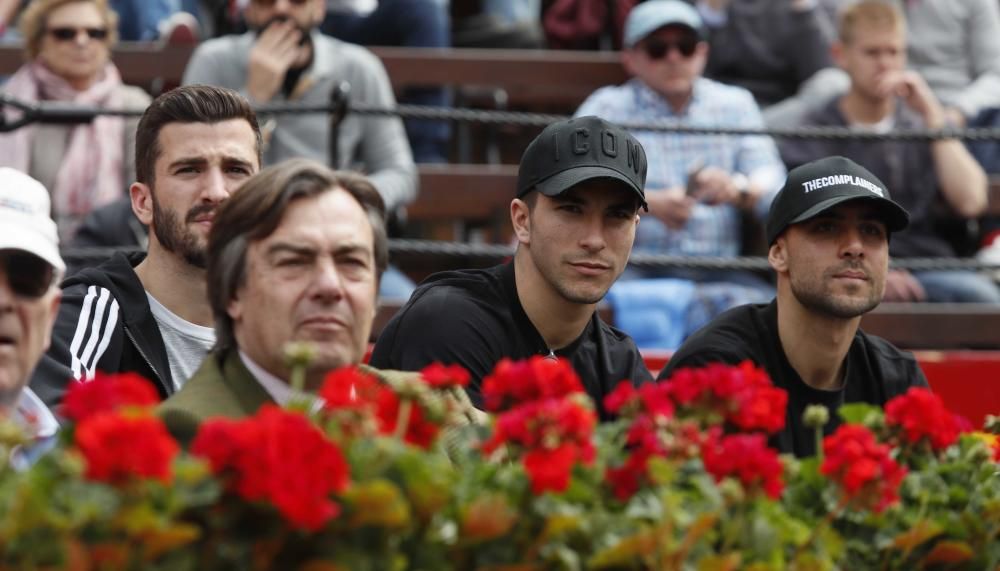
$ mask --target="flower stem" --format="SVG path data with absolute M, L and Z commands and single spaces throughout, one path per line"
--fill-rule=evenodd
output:
M 403 399 L 400 404 L 395 429 L 393 436 L 396 440 L 402 442 L 407 431 L 412 411 L 413 403 L 411 399 Z

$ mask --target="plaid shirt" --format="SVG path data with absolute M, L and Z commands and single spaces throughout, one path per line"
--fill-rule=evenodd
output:
M 741 173 L 767 191 L 755 208 L 755 214 L 762 219 L 766 217 L 769 206 L 787 174 L 774 141 L 769 137 L 747 136 L 688 135 L 668 132 L 634 131 L 634 135 L 644 147 L 648 158 L 647 192 L 687 185 L 688 171 L 695 165 L 718 167 L 729 173 Z M 684 126 L 764 128 L 759 109 L 749 91 L 699 77 L 695 82 L 691 100 L 682 113 L 675 113 L 664 99 L 638 79 L 633 79 L 620 86 L 604 87 L 592 94 L 576 112 L 576 116 L 596 115 L 613 122 L 637 122 L 662 123 L 672 121 Z M 645 216 L 637 231 L 635 250 L 680 255 L 733 257 L 741 252 L 740 211 L 732 205 L 711 206 L 697 203 L 686 226 L 679 230 L 671 230 L 653 216 Z

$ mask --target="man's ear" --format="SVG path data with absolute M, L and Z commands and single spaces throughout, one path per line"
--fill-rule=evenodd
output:
M 787 271 L 788 265 L 788 260 L 787 243 L 784 236 L 779 236 L 769 248 L 768 253 L 768 261 L 770 266 L 778 273 L 783 273 Z
M 152 223 L 153 217 L 153 202 L 152 191 L 150 187 L 143 183 L 135 182 L 129 188 L 132 210 L 136 216 L 144 225 L 148 226 Z
M 529 207 L 527 203 L 521 199 L 515 198 L 510 205 L 510 214 L 515 236 L 520 244 L 527 246 L 530 245 L 531 224 Z

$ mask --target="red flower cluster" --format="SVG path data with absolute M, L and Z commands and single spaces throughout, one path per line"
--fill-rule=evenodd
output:
M 898 500 L 898 489 L 907 472 L 906 468 L 901 466 L 890 457 L 890 447 L 877 442 L 873 433 L 863 425 L 843 424 L 832 434 L 824 439 L 823 445 L 824 459 L 819 471 L 838 483 L 844 492 L 847 501 L 861 507 L 866 507 L 878 512 Z
M 79 423 L 91 416 L 125 407 L 153 407 L 159 402 L 157 391 L 149 381 L 137 374 L 129 372 L 109 375 L 98 372 L 92 380 L 71 382 L 61 407 L 61 414 L 71 421 Z
M 168 484 L 172 479 L 172 462 L 180 448 L 159 418 L 148 415 L 130 415 L 112 411 L 106 411 L 88 416 L 77 425 L 74 435 L 75 443 L 86 461 L 86 478 L 116 484 L 124 483 L 134 478 L 154 479 Z
M 524 451 L 523 464 L 530 480 L 533 493 L 537 495 L 548 491 L 561 492 L 566 490 L 569 484 L 573 467 L 577 462 L 590 463 L 594 459 L 595 451 L 592 439 L 596 421 L 596 416 L 581 388 L 579 379 L 567 361 L 534 357 L 527 361 L 513 362 L 508 360 L 500 361 L 492 375 L 484 380 L 483 389 L 488 408 L 511 406 L 497 418 L 493 436 L 482 445 L 484 452 L 491 453 L 504 444 L 512 445 Z
M 636 389 L 630 381 L 622 381 L 604 400 L 605 408 L 612 413 L 624 417 L 651 416 L 658 419 L 670 419 L 674 413 L 674 406 L 671 396 L 671 389 L 667 384 L 657 383 L 646 383 Z
M 783 468 L 776 451 L 768 447 L 764 434 L 741 434 L 722 436 L 717 431 L 710 435 L 702 450 L 702 458 L 706 471 L 713 475 L 717 482 L 728 476 L 739 478 L 746 490 L 762 490 L 773 499 L 778 499 L 782 495 L 784 484 L 782 478 Z
M 324 401 L 324 410 L 333 413 L 348 413 L 348 418 L 341 418 L 341 430 L 349 436 L 358 436 L 360 424 L 372 419 L 379 434 L 393 434 L 400 417 L 401 399 L 392 389 L 370 375 L 364 373 L 354 367 L 346 367 L 329 373 L 318 393 Z M 427 449 L 434 443 L 441 428 L 439 424 L 429 420 L 423 408 L 413 398 L 403 438 L 406 442 Z M 440 387 L 460 386 L 463 372 L 466 383 L 469 375 L 460 367 L 439 369 L 435 368 L 430 372 Z
M 410 410 L 403 439 L 405 442 L 427 450 L 435 441 L 441 429 L 440 425 L 428 419 L 423 407 L 415 400 L 411 400 Z M 379 431 L 384 434 L 393 434 L 396 430 L 400 415 L 402 402 L 398 395 L 390 389 L 384 387 L 378 395 L 376 415 L 378 420 Z
M 559 398 L 583 391 L 579 378 L 570 366 L 563 359 L 552 359 L 540 356 L 534 356 L 527 360 L 515 361 L 504 359 L 497 364 L 492 374 L 483 379 L 482 388 L 485 409 L 494 412 L 506 409 L 513 404 L 549 398 Z
M 445 389 L 453 387 L 465 387 L 470 382 L 470 375 L 468 371 L 459 365 L 445 365 L 435 362 L 421 370 L 422 377 L 429 386 L 435 389 Z
M 629 454 L 620 466 L 607 468 L 605 478 L 611 487 L 613 495 L 622 501 L 627 501 L 648 480 L 647 469 L 649 459 L 654 456 L 665 456 L 667 452 L 657 430 L 674 415 L 674 406 L 666 384 L 647 383 L 637 389 L 628 381 L 622 381 L 604 400 L 605 408 L 610 412 L 619 416 L 633 419 L 626 436 L 626 444 L 629 450 Z
M 215 473 L 230 474 L 228 489 L 245 499 L 255 501 L 270 501 L 293 526 L 309 531 L 316 531 L 339 513 L 339 506 L 330 499 L 331 493 L 343 491 L 349 484 L 349 468 L 339 448 L 303 416 L 272 405 L 264 405 L 254 417 L 241 420 L 217 419 L 204 422 L 191 446 L 192 453 L 207 459 Z
M 784 428 L 787 399 L 787 392 L 773 386 L 767 373 L 747 360 L 739 365 L 711 364 L 703 368 L 678 370 L 666 383 L 673 400 L 679 408 L 696 410 L 704 408 L 713 411 L 742 431 L 763 431 L 767 433 L 774 433 Z
M 967 430 L 968 422 L 948 410 L 939 396 L 927 389 L 912 387 L 904 394 L 891 399 L 885 406 L 885 415 L 887 426 L 901 428 L 903 438 L 909 443 L 916 444 L 925 439 L 934 450 L 942 450 L 955 442 L 963 429 Z

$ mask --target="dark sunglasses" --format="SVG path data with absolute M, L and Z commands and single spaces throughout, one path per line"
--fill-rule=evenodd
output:
M 57 40 L 62 41 L 68 41 L 75 40 L 81 31 L 86 33 L 91 40 L 103 40 L 107 38 L 109 31 L 105 28 L 84 28 L 62 27 L 48 28 L 48 33 Z
M 664 58 L 672 50 L 676 49 L 683 57 L 688 58 L 692 56 L 695 52 L 698 44 L 698 39 L 694 37 L 685 37 L 673 42 L 668 42 L 658 38 L 652 38 L 646 41 L 643 48 L 648 57 L 653 60 L 658 60 Z
M 267 8 L 273 7 L 276 4 L 277 0 L 253 0 L 254 3 L 260 6 Z M 290 4 L 297 6 L 301 6 L 310 1 L 308 0 L 289 0 Z
M 15 250 L 11 251 L 0 252 L 0 264 L 3 268 L 9 285 L 14 294 L 24 298 L 36 299 L 47 293 L 55 278 L 55 269 L 47 262 L 38 256 L 25 252 Z

